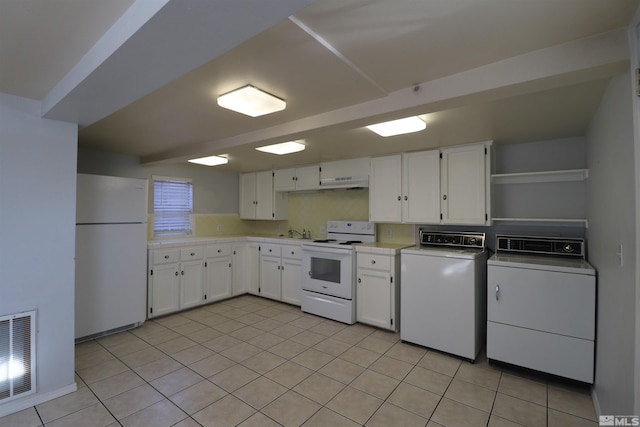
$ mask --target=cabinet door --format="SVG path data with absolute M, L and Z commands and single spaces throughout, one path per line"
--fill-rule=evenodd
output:
M 245 253 L 243 259 L 245 266 L 243 269 L 243 278 L 244 282 L 243 285 L 247 292 L 259 295 L 260 277 L 259 273 L 260 263 L 260 258 L 259 245 L 256 243 L 250 243 L 244 247 Z
M 202 304 L 203 300 L 203 296 L 204 272 L 202 260 L 194 260 L 196 261 L 183 262 L 179 265 L 181 270 L 180 275 L 181 282 L 180 287 L 180 308 L 182 309 L 191 307 Z
M 289 168 L 287 169 L 282 169 L 274 171 L 273 179 L 274 191 L 292 191 L 296 189 L 296 168 Z
M 240 175 L 240 217 L 244 219 L 255 219 L 256 211 L 256 173 L 246 173 Z
M 262 256 L 260 258 L 260 295 L 264 297 L 280 300 L 281 290 L 281 262 L 280 257 Z
M 232 294 L 231 285 L 232 287 L 232 262 L 230 256 L 222 256 L 224 257 L 208 258 L 205 263 L 206 269 L 205 302 L 211 302 L 230 297 Z
M 232 282 L 231 289 L 232 296 L 243 294 L 242 293 L 246 292 L 245 283 L 246 282 L 245 275 L 246 263 L 245 258 L 247 251 L 247 245 L 234 245 L 232 249 L 232 267 L 231 278 Z
M 358 269 L 356 315 L 357 321 L 388 329 L 392 328 L 391 276 L 389 272 L 364 269 Z
M 318 189 L 319 187 L 320 174 L 318 165 L 313 165 L 309 166 L 296 168 L 296 175 L 295 186 L 297 190 L 309 190 Z
M 370 207 L 369 211 L 370 221 L 375 222 L 402 222 L 401 185 L 401 155 L 393 155 L 391 156 L 379 157 L 371 159 L 369 198 Z
M 442 223 L 447 224 L 476 224 L 483 225 L 487 222 L 486 195 L 487 172 L 485 165 L 485 152 L 486 148 L 484 143 L 447 149 L 442 149 L 441 176 L 441 208 L 443 216 Z
M 301 305 L 300 298 L 302 275 L 302 261 L 298 259 L 283 258 L 281 268 L 281 285 L 282 301 L 297 305 Z
M 149 318 L 166 314 L 176 311 L 180 309 L 180 284 L 179 267 L 178 263 L 165 264 L 153 266 L 153 273 L 150 278 L 149 307 Z
M 273 203 L 274 199 L 273 186 L 273 172 L 272 171 L 256 172 L 256 212 L 255 219 L 273 219 Z
M 440 223 L 440 150 L 431 150 L 422 152 L 408 153 L 402 155 L 402 186 L 403 190 L 402 201 L 402 212 L 403 222 L 412 223 Z

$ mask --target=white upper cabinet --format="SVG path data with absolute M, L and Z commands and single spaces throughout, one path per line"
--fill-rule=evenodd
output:
M 402 154 L 402 186 L 403 190 L 402 201 L 402 217 L 404 223 L 438 223 L 440 219 L 440 150 L 431 150 L 420 152 Z
M 377 222 L 432 223 L 440 223 L 440 159 L 438 150 L 426 151 L 371 158 L 370 189 L 370 221 Z
M 381 157 L 375 157 L 371 159 L 369 196 L 369 218 L 371 222 L 402 222 L 402 205 L 401 201 L 402 197 L 402 158 L 400 154 Z
M 274 191 L 279 192 L 286 191 L 315 190 L 319 188 L 320 176 L 320 169 L 318 165 L 311 165 L 302 167 L 274 170 Z
M 245 219 L 278 220 L 287 218 L 287 197 L 286 193 L 278 193 L 274 191 L 273 183 L 274 173 L 270 171 L 247 173 L 240 175 L 240 218 Z
M 369 200 L 370 204 L 370 222 L 395 222 L 425 224 L 469 224 L 486 225 L 490 223 L 489 206 L 490 189 L 489 185 L 490 157 L 489 149 L 491 142 L 416 152 L 372 158 L 371 163 Z
M 490 224 L 490 202 L 490 150 L 491 142 L 474 144 L 441 149 L 441 211 L 443 224 L 472 224 L 481 225 Z

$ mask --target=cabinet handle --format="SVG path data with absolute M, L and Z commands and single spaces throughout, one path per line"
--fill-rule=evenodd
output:
M 408 200 L 408 196 L 405 195 L 404 198 L 405 202 L 406 201 Z
M 184 271 L 181 271 L 181 275 L 184 275 Z
M 165 259 L 169 259 L 170 256 L 169 255 L 165 255 L 164 258 Z
M 194 256 L 195 254 L 196 253 L 192 252 L 191 251 L 190 256 Z
M 296 253 L 293 251 L 291 251 L 291 255 L 294 255 Z
M 447 200 L 447 195 L 443 195 L 443 200 Z
M 371 264 L 376 264 L 376 262 L 377 261 L 373 260 L 372 259 Z
M 220 253 L 221 253 L 221 249 L 218 249 L 217 252 Z
M 361 278 L 358 278 L 358 283 L 361 283 Z
M 496 301 L 499 301 L 499 294 L 500 290 L 499 285 L 496 285 L 496 289 L 495 294 Z
M 175 276 L 178 276 L 179 274 L 177 270 L 175 273 Z
M 400 201 L 401 201 L 401 196 L 397 196 L 397 200 Z

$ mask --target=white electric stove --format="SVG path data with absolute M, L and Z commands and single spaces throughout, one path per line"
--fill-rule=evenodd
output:
M 345 323 L 351 324 L 355 323 L 355 267 L 354 244 L 375 242 L 376 238 L 375 229 L 375 224 L 362 221 L 329 221 L 327 225 L 327 238 L 308 242 L 302 245 L 303 253 L 303 270 L 301 300 L 302 311 L 325 317 Z

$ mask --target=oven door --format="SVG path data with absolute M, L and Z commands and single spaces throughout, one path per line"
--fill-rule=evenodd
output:
M 353 295 L 353 252 L 351 248 L 342 249 L 316 246 L 303 246 L 303 260 L 302 289 L 327 295 L 348 299 L 352 299 Z

